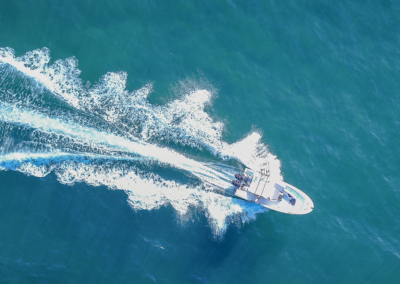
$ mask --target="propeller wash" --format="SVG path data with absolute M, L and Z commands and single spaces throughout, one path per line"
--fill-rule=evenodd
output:
M 280 162 L 261 141 L 261 135 L 254 131 L 238 143 L 228 144 L 222 140 L 223 124 L 212 119 L 203 109 L 212 102 L 213 92 L 196 87 L 186 88 L 182 84 L 180 98 L 161 106 L 149 104 L 148 97 L 152 90 L 151 83 L 130 93 L 126 89 L 127 74 L 123 72 L 110 72 L 101 77 L 98 83 L 91 87 L 89 83 L 85 84 L 79 77 L 81 71 L 77 68 L 78 62 L 74 57 L 49 64 L 50 52 L 47 48 L 31 51 L 17 58 L 11 48 L 0 48 L 0 170 L 12 170 L 42 178 L 53 171 L 62 184 L 81 182 L 96 186 L 104 185 L 111 189 L 124 190 L 133 209 L 138 210 L 154 210 L 166 205 L 171 205 L 180 217 L 187 217 L 193 209 L 203 211 L 214 234 L 221 237 L 231 223 L 243 223 L 256 218 L 256 214 L 268 211 L 264 207 L 233 197 L 236 189 L 230 183 L 238 169 L 224 165 L 224 161 L 235 160 L 256 171 L 269 164 L 269 175 L 276 180 L 283 180 L 280 170 Z M 194 148 L 209 151 L 218 162 L 210 163 L 166 147 L 168 141 L 188 149 Z M 176 172 L 182 178 L 168 179 L 164 174 L 169 171 Z

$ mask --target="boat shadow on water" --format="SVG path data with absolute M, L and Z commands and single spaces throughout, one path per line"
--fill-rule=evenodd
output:
M 288 240 L 288 236 L 284 233 L 283 226 L 288 226 L 292 221 L 291 215 L 283 221 L 284 225 L 276 219 L 282 214 L 271 212 L 257 215 L 257 220 L 238 226 L 230 226 L 227 230 L 224 235 L 218 238 L 207 238 L 205 237 L 199 238 L 198 248 L 202 253 L 202 263 L 205 269 L 214 270 L 227 265 L 238 268 L 231 270 L 231 273 L 236 274 L 239 278 L 241 273 L 246 273 L 253 272 L 257 268 L 268 269 L 269 265 L 274 263 L 275 259 L 281 254 Z M 262 267 L 258 266 L 262 261 Z
M 124 271 L 131 277 L 138 277 L 144 273 L 151 273 L 155 279 L 161 279 L 167 275 L 171 265 L 179 267 L 176 281 L 190 282 L 194 279 L 212 279 L 218 270 L 228 266 L 231 276 L 241 278 L 243 274 L 255 273 L 257 269 L 268 269 L 282 252 L 289 237 L 285 233 L 292 220 L 292 216 L 273 212 L 258 214 L 256 220 L 240 225 L 231 224 L 221 236 L 215 236 L 212 232 L 209 221 L 201 210 L 196 210 L 188 220 L 180 222 L 172 206 L 164 206 L 157 210 L 143 211 L 135 211 L 130 208 L 122 191 L 111 191 L 102 186 L 95 187 L 80 183 L 70 186 L 59 184 L 55 175 L 51 174 L 43 178 L 29 177 L 16 171 L 0 172 L 2 183 L 0 214 L 9 218 L 3 222 L 3 227 L 9 234 L 3 243 L 3 247 L 9 247 L 7 257 L 11 262 L 21 257 L 20 251 L 24 251 L 24 261 L 35 261 L 39 263 L 56 262 L 66 269 L 47 271 L 45 275 L 57 278 L 57 274 L 84 268 L 88 271 L 94 267 L 99 271 L 112 268 L 117 274 Z M 25 276 L 35 272 L 33 268 L 25 271 Z M 83 273 L 81 277 L 89 279 L 91 275 Z M 73 259 L 83 259 L 84 262 L 75 263 Z M 98 278 L 108 277 L 99 273 Z M 25 277 L 16 276 L 19 280 Z

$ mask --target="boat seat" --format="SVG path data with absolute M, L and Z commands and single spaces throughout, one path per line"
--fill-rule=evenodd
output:
M 278 184 L 276 183 L 275 182 L 274 188 L 274 192 L 272 194 L 270 198 L 271 201 L 281 201 L 283 197 L 284 188 Z
M 279 200 L 279 198 L 281 194 L 282 193 L 278 190 L 276 188 L 270 198 L 271 201 L 275 201 Z

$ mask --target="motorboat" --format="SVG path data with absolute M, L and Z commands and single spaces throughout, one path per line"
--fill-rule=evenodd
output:
M 314 208 L 313 202 L 309 196 L 299 189 L 281 180 L 274 179 L 270 178 L 269 168 L 267 168 L 256 171 L 246 168 L 243 173 L 239 173 L 235 174 L 235 178 L 232 182 L 235 188 L 235 196 L 270 209 L 283 213 L 299 215 L 310 213 Z

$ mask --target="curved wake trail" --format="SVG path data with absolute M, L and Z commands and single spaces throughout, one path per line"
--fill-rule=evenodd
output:
M 199 177 L 203 177 L 217 181 L 221 179 L 226 179 L 226 176 L 208 167 L 201 163 L 188 158 L 172 150 L 166 148 L 162 148 L 142 141 L 133 141 L 111 134 L 97 131 L 83 126 L 66 123 L 59 119 L 54 119 L 29 111 L 19 109 L 15 107 L 7 107 L 0 105 L 0 120 L 11 123 L 29 126 L 47 133 L 52 133 L 72 138 L 89 143 L 94 147 L 97 145 L 102 145 L 111 148 L 115 148 L 121 151 L 136 154 L 146 160 L 152 160 L 173 166 L 179 169 L 185 170 Z M 224 183 L 219 183 L 221 187 L 229 187 L 229 179 Z
M 124 190 L 128 196 L 128 202 L 134 210 L 153 210 L 165 205 L 171 205 L 179 215 L 183 217 L 189 214 L 191 209 L 196 208 L 203 211 L 208 220 L 213 232 L 216 236 L 222 236 L 230 223 L 242 223 L 255 218 L 257 214 L 267 211 L 262 207 L 249 203 L 245 201 L 224 196 L 208 190 L 203 186 L 182 185 L 174 181 L 168 181 L 153 173 L 145 172 L 137 168 L 133 165 L 121 164 L 120 161 L 126 161 L 126 158 L 100 155 L 87 155 L 64 153 L 14 153 L 0 156 L 0 170 L 12 170 L 39 177 L 43 177 L 50 173 L 54 172 L 61 183 L 66 184 L 72 184 L 76 182 L 83 182 L 95 186 L 104 185 L 111 189 Z
M 151 84 L 130 93 L 125 89 L 127 74 L 123 72 L 106 73 L 94 87 L 82 82 L 76 59 L 57 60 L 49 66 L 50 56 L 48 49 L 35 50 L 17 58 L 11 48 L 0 48 L 0 134 L 13 145 L 13 135 L 18 135 L 34 145 L 34 150 L 25 145 L 15 152 L 2 151 L 0 158 L 0 170 L 16 170 L 33 176 L 44 176 L 51 172 L 55 173 L 60 182 L 68 184 L 83 182 L 93 185 L 104 185 L 112 189 L 124 190 L 128 195 L 129 202 L 135 210 L 154 209 L 169 203 L 182 216 L 187 215 L 192 207 L 204 211 L 216 235 L 222 235 L 230 222 L 244 222 L 255 218 L 256 213 L 265 212 L 266 208 L 216 193 L 230 193 L 232 174 L 235 170 L 223 165 L 200 162 L 171 149 L 160 146 L 164 140 L 199 149 L 205 148 L 221 160 L 234 159 L 256 170 L 269 162 L 271 175 L 281 179 L 280 162 L 261 140 L 261 134 L 255 131 L 239 142 L 228 144 L 222 140 L 223 123 L 214 121 L 203 109 L 212 102 L 213 93 L 181 82 L 181 97 L 162 106 L 154 106 L 146 99 L 152 90 Z M 201 182 L 199 186 L 183 185 L 176 181 L 165 180 L 154 172 L 142 169 L 138 165 L 148 163 L 187 172 Z M 73 108 L 67 111 L 60 103 L 48 102 L 52 96 Z

